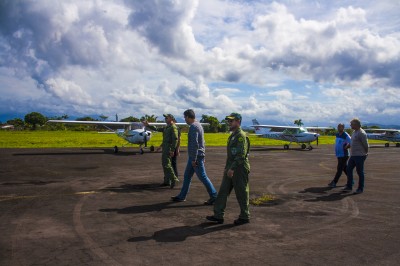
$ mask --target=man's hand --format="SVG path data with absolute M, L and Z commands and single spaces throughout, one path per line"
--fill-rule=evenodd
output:
M 227 176 L 231 178 L 232 178 L 234 174 L 234 170 L 230 169 L 227 171 Z

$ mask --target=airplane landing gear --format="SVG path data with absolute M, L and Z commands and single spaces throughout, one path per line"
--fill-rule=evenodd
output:
M 389 143 L 385 143 L 385 147 L 389 147 Z
M 155 151 L 155 147 L 153 146 L 154 145 L 150 146 L 150 151 L 153 152 Z
M 301 147 L 302 149 L 306 149 L 306 144 L 302 144 Z
M 285 144 L 284 147 L 285 150 L 288 150 L 289 149 L 289 145 Z
M 114 153 L 118 153 L 119 150 L 117 146 L 116 147 L 115 145 L 113 149 Z

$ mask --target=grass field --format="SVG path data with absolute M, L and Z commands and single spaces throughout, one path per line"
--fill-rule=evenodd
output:
M 64 131 L 0 131 L 0 148 L 52 148 L 75 147 L 108 147 L 121 146 L 126 144 L 126 141 L 114 134 L 100 134 L 96 132 Z M 229 133 L 205 133 L 206 146 L 225 146 L 229 135 Z M 286 142 L 257 137 L 253 135 L 249 135 L 252 146 L 280 146 L 286 143 Z M 149 146 L 153 145 L 156 147 L 160 145 L 162 140 L 162 133 L 155 133 L 148 143 Z M 319 145 L 330 144 L 334 144 L 335 140 L 335 136 L 320 136 L 319 141 Z M 187 133 L 182 133 L 181 146 L 187 146 Z M 370 141 L 370 143 L 383 143 L 381 142 L 374 142 Z M 315 141 L 313 145 L 316 145 Z

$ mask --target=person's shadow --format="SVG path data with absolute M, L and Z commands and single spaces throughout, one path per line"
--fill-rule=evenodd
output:
M 154 240 L 158 242 L 180 242 L 185 241 L 187 237 L 199 236 L 214 232 L 228 229 L 233 227 L 236 225 L 232 224 L 218 225 L 214 223 L 210 222 L 205 222 L 198 225 L 190 226 L 182 226 L 171 228 L 169 228 L 154 232 L 153 236 L 141 236 L 129 238 L 127 241 L 130 242 L 139 242 L 143 241 Z
M 175 202 L 169 201 L 171 202 L 162 202 L 153 204 L 145 205 L 141 205 L 131 206 L 123 208 L 117 208 L 99 209 L 100 212 L 115 212 L 119 214 L 135 214 L 151 212 L 157 212 L 167 208 L 171 209 L 176 208 L 185 208 L 198 207 L 205 206 L 202 204 L 192 204 L 188 205 L 178 204 Z
M 312 199 L 305 199 L 304 201 L 310 202 L 329 201 L 338 201 L 343 199 L 346 197 L 354 195 L 353 193 L 347 193 L 342 191 L 329 194 L 327 193 L 333 189 L 334 188 L 328 187 L 311 187 L 303 190 L 304 191 L 299 191 L 299 193 L 308 193 L 321 194 L 321 196 L 318 196 Z

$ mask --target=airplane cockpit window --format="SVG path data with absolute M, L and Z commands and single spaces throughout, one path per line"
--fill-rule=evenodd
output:
M 298 131 L 298 133 L 304 133 L 308 131 L 304 128 L 302 127 L 300 127 Z

